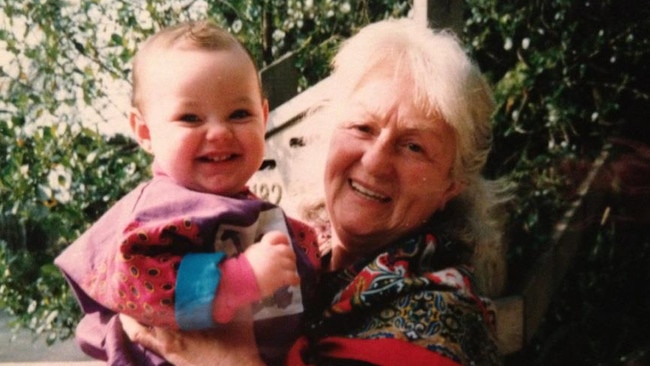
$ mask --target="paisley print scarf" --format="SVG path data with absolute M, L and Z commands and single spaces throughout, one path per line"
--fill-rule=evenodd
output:
M 395 355 L 402 355 L 404 364 L 474 365 L 497 365 L 501 363 L 494 336 L 495 312 L 490 301 L 475 294 L 470 268 L 461 264 L 462 249 L 429 233 L 424 233 L 401 241 L 358 263 L 341 271 L 325 273 L 321 280 L 319 301 L 311 315 L 306 338 L 302 340 L 301 357 L 315 364 L 351 364 L 333 360 L 338 357 L 360 361 L 364 364 L 392 364 Z M 334 350 L 348 349 L 350 351 L 337 354 Z

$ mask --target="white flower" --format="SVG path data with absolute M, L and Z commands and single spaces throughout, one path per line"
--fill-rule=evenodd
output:
M 71 198 L 70 191 L 72 177 L 70 172 L 66 168 L 59 164 L 51 169 L 48 175 L 48 184 L 54 193 L 55 198 L 60 202 L 64 203 L 68 202 Z
M 596 121 L 598 119 L 599 115 L 599 113 L 597 112 L 593 112 L 591 116 L 591 121 Z
M 524 49 L 528 49 L 528 48 L 530 44 L 530 39 L 528 38 L 524 38 L 522 41 L 522 48 Z
M 234 33 L 239 33 L 242 28 L 243 25 L 241 20 L 240 19 L 236 19 L 232 24 L 232 29 Z
M 199 0 L 199 1 L 194 2 L 191 7 L 191 11 L 196 14 L 199 15 L 203 15 L 207 13 L 209 7 L 207 2 L 203 0 Z
M 513 43 L 511 38 L 509 37 L 505 39 L 504 46 L 504 50 L 508 50 L 512 49 Z
M 278 42 L 284 39 L 286 35 L 284 31 L 277 29 L 273 32 L 272 36 L 273 40 L 277 42 Z
M 148 29 L 153 27 L 153 21 L 151 17 L 151 14 L 147 11 L 140 11 L 138 12 L 137 13 L 137 21 L 140 26 L 144 29 Z
M 344 14 L 349 13 L 351 11 L 351 7 L 349 3 L 346 2 L 340 6 L 340 11 Z
M 28 306 L 27 312 L 28 314 L 32 314 L 36 309 L 37 307 L 37 305 L 36 301 L 32 300 L 30 300 L 30 302 Z

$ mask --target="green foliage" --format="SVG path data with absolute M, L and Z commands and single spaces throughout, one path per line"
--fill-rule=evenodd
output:
M 250 49 L 261 68 L 290 51 L 298 51 L 297 66 L 302 77 L 300 85 L 304 88 L 327 75 L 329 55 L 337 44 L 366 23 L 390 16 L 404 16 L 408 10 L 408 1 L 272 1 L 159 1 L 147 0 L 138 2 L 82 0 L 77 2 L 28 0 L 24 1 L 0 0 L 0 90 L 4 97 L 0 101 L 0 180 L 0 269 L 5 274 L 0 289 L 0 307 L 16 316 L 15 324 L 45 334 L 48 343 L 70 335 L 79 315 L 62 276 L 52 265 L 52 260 L 64 247 L 75 239 L 115 201 L 148 176 L 150 159 L 140 152 L 133 141 L 119 134 L 108 138 L 94 128 L 114 130 L 111 124 L 126 124 L 130 79 L 130 61 L 139 43 L 162 27 L 181 21 L 209 17 L 237 35 Z
M 207 2 L 206 12 L 240 38 L 250 49 L 261 67 L 267 66 L 287 53 L 294 52 L 298 54 L 296 65 L 302 78 L 299 82 L 300 90 L 312 85 L 329 74 L 329 60 L 337 45 L 352 34 L 361 26 L 380 19 L 405 16 L 410 8 L 408 1 L 324 1 L 302 0 L 274 0 L 252 1 L 226 1 Z
M 149 158 L 140 153 L 133 142 L 119 135 L 108 139 L 91 129 L 61 124 L 54 126 L 25 126 L 12 123 L 10 117 L 0 120 L 0 147 L 6 152 L 0 159 L 2 168 L 0 178 L 0 272 L 4 274 L 0 289 L 0 308 L 16 316 L 15 327 L 27 327 L 39 334 L 44 334 L 48 343 L 69 336 L 79 317 L 79 311 L 60 272 L 52 263 L 54 257 L 69 243 L 79 236 L 86 226 L 99 217 L 109 205 L 149 174 Z
M 584 177 L 590 161 L 599 153 L 609 137 L 631 135 L 643 139 L 642 133 L 647 133 L 647 121 L 640 120 L 645 113 L 650 95 L 648 65 L 650 58 L 650 8 L 632 0 L 578 1 L 564 0 L 499 2 L 491 0 L 469 0 L 467 4 L 466 40 L 479 64 L 494 85 L 498 109 L 494 117 L 495 140 L 487 174 L 509 177 L 519 185 L 517 196 L 519 200 L 512 208 L 513 217 L 511 263 L 517 269 L 526 268 L 545 246 L 556 221 L 575 194 L 575 187 Z
M 27 327 L 43 337 L 49 345 L 58 339 L 64 339 L 70 337 L 79 316 L 78 306 L 67 285 L 62 279 L 59 271 L 51 262 L 46 260 L 36 253 L 32 253 L 28 251 L 15 251 L 9 250 L 5 242 L 0 242 L 0 271 L 4 279 L 0 287 L 0 306 L 11 315 L 15 316 L 14 328 Z
M 628 0 L 578 1 L 565 0 L 500 2 L 491 0 L 469 0 L 467 6 L 466 40 L 479 64 L 494 85 L 498 109 L 494 117 L 495 139 L 487 174 L 508 177 L 518 184 L 517 201 L 511 207 L 509 280 L 513 289 L 518 290 L 541 252 L 547 249 L 556 223 L 576 194 L 575 189 L 585 176 L 595 155 L 614 137 L 632 139 L 650 147 L 650 131 L 647 116 L 650 93 L 650 9 L 647 4 Z M 609 212 L 589 212 L 597 220 L 609 217 L 603 224 L 581 223 L 595 227 L 582 238 L 583 245 L 536 336 L 524 350 L 508 360 L 511 365 L 616 365 L 647 364 L 650 353 L 648 334 L 648 292 L 643 288 L 649 277 L 650 249 L 647 226 L 649 154 L 646 148 L 644 162 L 630 167 L 628 175 L 636 176 L 636 197 L 625 192 L 627 183 L 615 174 L 611 181 L 597 182 L 594 188 L 601 190 Z M 619 165 L 622 160 L 613 156 L 607 163 Z M 620 147 L 613 143 L 612 155 Z
M 584 222 L 591 228 L 585 235 L 585 245 L 580 247 L 572 266 L 549 309 L 545 320 L 528 347 L 509 364 L 519 365 L 647 365 L 650 360 L 650 336 L 647 331 L 650 324 L 650 293 L 646 285 L 650 280 L 650 212 L 647 208 L 650 203 L 650 150 L 648 145 L 628 142 L 614 145 L 610 158 L 605 166 L 604 173 L 596 178 L 595 192 L 607 205 L 606 214 L 594 223 Z
M 328 60 L 338 44 L 365 24 L 382 18 L 405 16 L 410 9 L 410 1 L 217 0 L 110 2 L 83 0 L 72 3 L 60 0 L 0 0 L 0 151 L 0 270 L 4 277 L 0 286 L 0 306 L 16 316 L 16 324 L 46 335 L 47 342 L 68 337 L 80 314 L 62 278 L 51 260 L 114 202 L 149 174 L 149 160 L 130 139 L 119 134 L 108 138 L 94 128 L 126 123 L 130 69 L 129 62 L 140 42 L 160 28 L 180 21 L 208 16 L 237 35 L 250 49 L 261 68 L 289 52 L 297 52 L 296 65 L 301 76 L 301 90 L 323 78 L 329 71 Z M 498 110 L 494 117 L 495 145 L 487 171 L 490 176 L 506 176 L 518 183 L 518 202 L 511 207 L 512 216 L 510 261 L 512 274 L 521 274 L 549 241 L 554 223 L 575 194 L 575 186 L 584 176 L 591 161 L 610 136 L 648 137 L 645 117 L 650 93 L 650 8 L 632 0 L 581 1 L 561 0 L 511 1 L 467 0 L 464 40 L 495 88 Z M 598 234 L 601 241 L 613 240 L 610 232 Z

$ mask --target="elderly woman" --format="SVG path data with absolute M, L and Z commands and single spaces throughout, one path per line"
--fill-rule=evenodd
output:
M 294 345 L 287 359 L 288 365 L 373 364 L 491 365 L 500 363 L 493 327 L 494 311 L 489 301 L 479 295 L 480 289 L 494 294 L 502 283 L 501 237 L 496 212 L 503 186 L 498 182 L 490 182 L 480 177 L 491 143 L 490 117 L 494 107 L 491 92 L 452 34 L 432 32 L 408 19 L 383 21 L 367 26 L 345 43 L 334 59 L 334 93 L 308 117 L 327 123 L 335 123 L 325 169 L 325 212 L 311 211 L 311 217 L 323 219 L 313 224 L 321 230 L 323 255 L 318 297 L 307 302 L 305 333 Z M 234 352 L 204 337 L 190 334 L 168 340 L 152 339 L 144 330 L 129 332 L 138 340 L 159 350 L 176 363 L 211 363 L 221 354 L 228 354 L 228 360 L 238 359 Z M 243 347 L 240 360 L 255 364 L 254 347 Z M 479 281 L 475 283 L 472 268 L 476 269 Z
M 294 348 L 289 364 L 301 361 L 327 365 L 334 359 L 351 359 L 375 364 L 424 363 L 489 365 L 499 363 L 491 326 L 494 314 L 488 302 L 478 296 L 468 265 L 484 251 L 494 251 L 500 238 L 492 218 L 496 184 L 488 184 L 480 175 L 489 150 L 491 138 L 489 119 L 493 109 L 491 91 L 451 34 L 433 32 L 408 20 L 393 20 L 369 25 L 346 42 L 334 59 L 335 94 L 311 116 L 325 123 L 336 121 L 325 169 L 325 205 L 331 234 L 326 243 L 319 299 L 311 312 L 306 334 Z

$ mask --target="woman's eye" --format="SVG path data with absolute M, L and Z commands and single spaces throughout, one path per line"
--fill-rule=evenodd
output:
M 372 132 L 372 128 L 370 126 L 366 125 L 355 125 L 354 128 L 358 131 L 362 132 L 363 133 L 370 133 Z
M 251 114 L 248 110 L 241 109 L 233 112 L 230 116 L 231 119 L 243 119 L 248 117 L 252 115 Z
M 179 120 L 185 122 L 196 122 L 200 121 L 200 119 L 197 115 L 193 114 L 184 114 L 180 116 Z
M 424 151 L 424 149 L 420 145 L 413 143 L 407 143 L 406 145 L 407 149 L 411 151 L 412 152 L 420 153 Z

